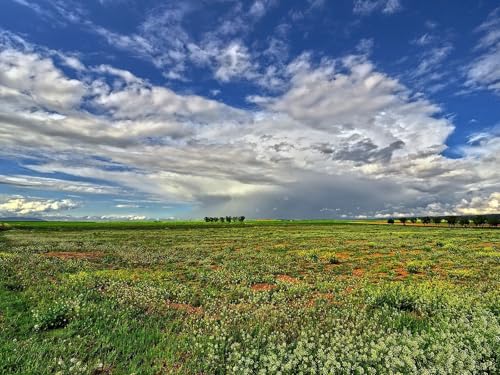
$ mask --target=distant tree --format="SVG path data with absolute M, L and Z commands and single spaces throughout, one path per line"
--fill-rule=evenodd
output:
M 212 221 L 217 222 L 219 221 L 219 218 L 218 217 L 214 217 L 213 216 Z
M 457 217 L 455 216 L 450 216 L 446 217 L 446 220 L 449 226 L 455 226 L 457 222 Z
M 412 217 L 411 219 L 410 217 L 410 221 L 414 224 L 418 222 L 417 221 L 418 219 L 416 217 Z
M 495 227 L 499 225 L 500 223 L 500 217 L 496 216 L 489 216 L 487 220 L 488 224 Z
M 481 226 L 485 224 L 487 220 L 485 216 L 481 215 L 478 215 L 473 218 L 474 225 L 475 224 L 477 226 Z
M 393 218 L 389 218 L 387 221 L 388 224 L 394 224 L 395 222 Z
M 207 217 L 205 217 L 204 220 L 205 222 L 209 222 L 211 218 Z
M 243 223 L 245 219 L 245 216 L 240 216 L 238 219 L 240 223 Z
M 233 222 L 237 222 L 238 221 L 238 217 L 237 216 L 233 216 L 232 219 Z
M 219 220 L 219 221 L 223 223 L 224 221 L 225 223 L 225 218 L 224 217 L 220 217 Z
M 408 218 L 406 218 L 402 217 L 404 218 L 399 218 L 399 221 L 404 225 L 406 225 L 407 219 Z
M 436 224 L 440 224 L 442 222 L 442 218 L 440 217 L 433 217 L 432 220 L 433 223 Z
M 232 221 L 232 217 L 230 216 L 226 216 L 225 218 L 226 222 L 230 223 Z
M 465 226 L 469 225 L 470 223 L 470 221 L 468 217 L 462 216 L 464 217 L 460 217 L 459 222 L 460 225 Z
M 426 217 L 423 217 L 420 219 L 423 224 L 426 225 L 430 223 L 431 222 L 431 218 L 428 216 L 424 216 Z

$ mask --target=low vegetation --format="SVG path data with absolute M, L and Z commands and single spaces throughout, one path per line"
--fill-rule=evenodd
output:
M 500 304 L 499 299 L 500 231 L 480 226 L 474 230 L 462 227 L 397 225 L 352 225 L 343 223 L 289 222 L 250 222 L 244 225 L 200 223 L 158 223 L 145 224 L 93 224 L 63 223 L 11 224 L 9 230 L 0 232 L 0 374 L 364 374 L 415 373 L 492 374 L 500 372 Z

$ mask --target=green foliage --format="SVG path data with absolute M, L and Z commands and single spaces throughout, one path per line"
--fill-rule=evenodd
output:
M 500 217 L 496 216 L 492 216 L 488 217 L 487 221 L 490 226 L 494 226 L 495 227 L 499 225 L 500 223 Z
M 431 218 L 429 216 L 425 216 L 425 217 L 420 218 L 421 222 L 425 225 L 429 224 L 431 222 Z
M 446 220 L 448 224 L 448 225 L 452 225 L 453 226 L 457 223 L 457 219 L 459 219 L 455 216 L 448 216 L 447 218 L 446 216 Z
M 466 226 L 470 224 L 470 221 L 468 217 L 461 217 L 459 220 L 459 224 L 463 226 Z
M 341 263 L 339 258 L 335 256 L 331 256 L 328 260 L 328 263 L 333 265 L 338 264 L 340 264 Z
M 432 222 L 435 224 L 440 224 L 442 222 L 442 218 L 440 217 L 432 217 Z
M 65 301 L 54 301 L 48 306 L 40 310 L 33 311 L 34 330 L 39 331 L 61 328 L 65 327 L 69 323 L 74 309 L 73 308 L 72 304 Z

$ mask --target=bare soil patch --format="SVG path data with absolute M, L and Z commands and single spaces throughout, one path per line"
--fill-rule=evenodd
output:
M 269 291 L 275 288 L 276 286 L 272 284 L 266 283 L 258 283 L 251 286 L 251 289 L 255 291 Z
M 409 274 L 407 270 L 403 267 L 399 267 L 395 270 L 397 275 L 396 278 L 398 279 L 402 279 L 406 278 Z
M 279 275 L 275 278 L 278 280 L 282 282 L 291 283 L 298 283 L 299 281 L 298 279 L 288 275 L 282 274 L 284 275 Z
M 203 310 L 202 309 L 201 307 L 196 307 L 189 304 L 182 303 L 168 302 L 166 304 L 167 308 L 171 309 L 185 312 L 189 314 L 201 314 Z
M 352 275 L 357 277 L 361 277 L 363 276 L 365 272 L 364 270 L 360 268 L 357 268 L 352 271 Z
M 333 255 L 337 258 L 340 259 L 347 259 L 349 258 L 349 254 L 344 252 L 337 252 Z

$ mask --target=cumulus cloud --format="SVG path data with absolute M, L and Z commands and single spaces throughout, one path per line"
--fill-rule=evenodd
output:
M 251 110 L 238 109 L 214 100 L 195 95 L 182 95 L 170 89 L 154 85 L 130 72 L 109 66 L 83 68 L 81 80 L 69 79 L 58 67 L 55 57 L 40 52 L 10 46 L 0 53 L 0 99 L 5 104 L 0 109 L 0 154 L 36 161 L 23 163 L 24 167 L 40 173 L 69 175 L 82 179 L 95 179 L 165 202 L 185 203 L 194 207 L 194 214 L 244 213 L 248 216 L 317 217 L 345 215 L 349 217 L 421 210 L 436 202 L 455 208 L 465 198 L 470 204 L 474 197 L 488 197 L 499 191 L 499 136 L 476 137 L 463 149 L 461 159 L 449 159 L 441 155 L 447 138 L 454 129 L 452 122 L 444 117 L 439 106 L 413 93 L 398 80 L 378 70 L 366 56 L 348 56 L 316 62 L 306 53 L 284 66 L 280 74 L 286 85 L 282 93 L 272 96 L 254 97 L 255 108 Z M 11 78 L 19 74 L 21 61 L 30 65 L 29 83 L 19 82 Z M 98 188 L 81 183 L 73 184 L 59 185 L 61 191 Z M 69 207 L 75 202 L 45 201 L 45 209 Z M 57 186 L 57 182 L 39 178 L 30 185 Z M 29 202 L 23 197 L 8 204 L 21 207 Z M 70 98 L 59 98 L 61 87 Z M 336 207 L 339 211 L 324 211 L 324 207 Z
M 20 197 L 16 198 L 12 198 L 0 204 L 0 212 L 7 214 L 22 215 L 43 214 L 51 212 L 61 211 L 73 209 L 78 207 L 79 204 L 69 199 L 55 200 L 45 200 L 31 199 Z
M 11 97 L 12 101 L 21 102 L 25 102 L 32 99 L 41 105 L 54 110 L 68 109 L 74 106 L 80 102 L 85 91 L 85 86 L 82 82 L 65 77 L 61 71 L 55 67 L 52 60 L 48 58 L 44 58 L 35 53 L 24 53 L 11 49 L 6 49 L 0 52 L 0 80 L 3 92 L 7 94 L 11 93 Z M 30 98 L 26 97 L 29 92 Z

